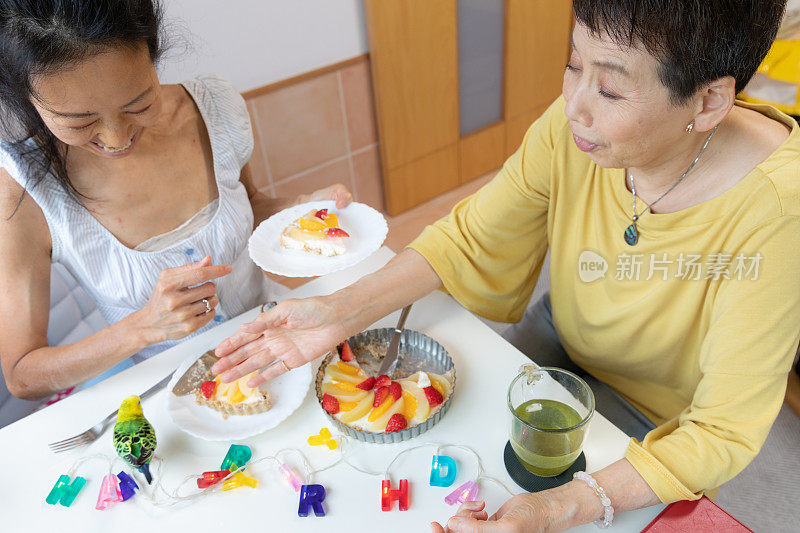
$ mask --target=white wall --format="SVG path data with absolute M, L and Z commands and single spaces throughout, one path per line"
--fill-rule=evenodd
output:
M 177 40 L 188 41 L 189 49 L 184 48 L 179 42 L 167 54 L 159 67 L 162 83 L 174 83 L 202 73 L 214 73 L 230 80 L 241 92 L 362 54 L 368 51 L 366 28 L 362 0 L 162 0 L 166 8 L 166 23 L 170 34 L 177 34 Z

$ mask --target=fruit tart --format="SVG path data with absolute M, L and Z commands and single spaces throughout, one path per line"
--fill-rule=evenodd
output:
M 245 384 L 259 372 L 255 371 L 230 383 L 222 383 L 219 376 L 204 382 L 194 391 L 196 400 L 199 405 L 203 405 L 222 413 L 224 419 L 228 415 L 250 415 L 265 412 L 271 407 L 269 394 L 257 387 L 252 389 Z
M 323 409 L 338 421 L 355 430 L 376 433 L 393 433 L 421 424 L 438 412 L 448 399 L 454 389 L 454 374 L 452 369 L 444 374 L 421 371 L 393 380 L 386 375 L 371 376 L 363 370 L 346 341 L 340 348 L 341 353 L 334 352 L 328 357 L 321 383 L 318 389 Z
M 302 217 L 295 220 L 283 230 L 280 241 L 282 247 L 289 249 L 296 249 L 330 257 L 343 254 L 346 250 L 346 242 L 350 235 L 340 227 L 337 215 L 333 213 L 329 213 L 327 209 L 313 209 Z

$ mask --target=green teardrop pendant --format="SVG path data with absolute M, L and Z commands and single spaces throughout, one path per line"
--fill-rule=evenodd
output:
M 636 226 L 633 222 L 632 224 L 627 227 L 624 233 L 624 240 L 628 245 L 633 246 L 637 244 L 639 236 Z

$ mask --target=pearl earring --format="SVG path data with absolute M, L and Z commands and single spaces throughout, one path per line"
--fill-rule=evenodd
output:
M 686 133 L 691 133 L 693 130 L 695 124 L 693 120 L 686 128 Z

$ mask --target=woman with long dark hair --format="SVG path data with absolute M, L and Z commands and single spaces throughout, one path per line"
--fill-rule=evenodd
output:
M 229 83 L 215 76 L 198 77 L 177 85 L 160 85 L 155 66 L 162 53 L 161 10 L 157 0 L 0 0 L 0 119 L 5 138 L 0 144 L 0 315 L 4 316 L 0 352 L 3 374 L 10 392 L 21 398 L 37 398 L 74 386 L 132 356 L 138 361 L 267 300 L 275 289 L 247 256 L 247 239 L 256 223 L 298 200 L 334 199 L 341 208 L 351 201 L 351 194 L 340 184 L 294 200 L 273 200 L 256 193 L 244 168 L 253 149 L 253 135 L 244 101 Z M 79 342 L 57 347 L 47 345 L 49 278 L 51 262 L 62 263 L 95 301 L 109 326 Z

